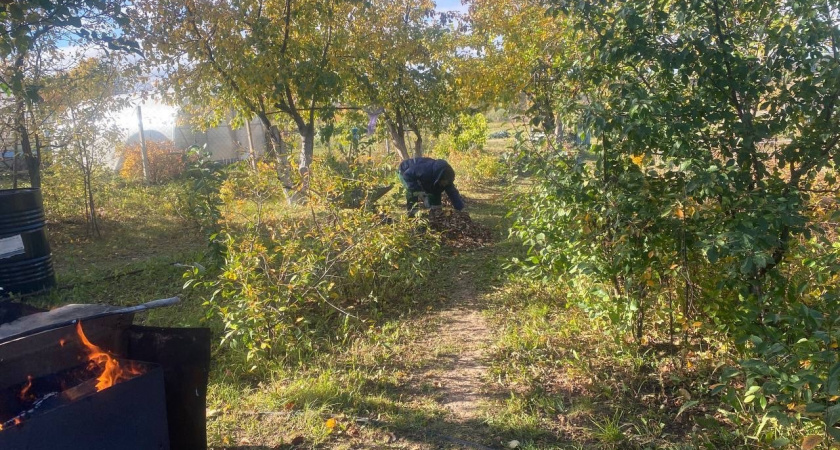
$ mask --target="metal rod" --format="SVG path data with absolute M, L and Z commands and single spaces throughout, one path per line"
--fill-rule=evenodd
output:
M 139 305 L 118 309 L 108 311 L 88 316 L 71 319 L 35 328 L 13 335 L 0 339 L 0 344 L 24 337 L 55 329 L 74 325 L 78 322 L 91 320 L 109 316 L 134 313 L 162 307 L 174 305 L 180 302 L 180 298 L 176 296 L 171 298 L 161 299 L 152 301 Z

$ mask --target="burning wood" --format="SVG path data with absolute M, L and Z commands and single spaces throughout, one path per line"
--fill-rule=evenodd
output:
M 0 424 L 0 431 L 16 426 L 22 423 L 24 419 L 30 416 L 41 408 L 46 403 L 57 396 L 58 392 L 52 392 L 43 396 L 35 401 L 30 408 L 20 413 L 16 416 Z
M 101 374 L 97 378 L 96 390 L 99 391 L 108 388 L 121 381 L 132 378 L 143 373 L 140 367 L 132 364 L 124 368 L 120 366 L 120 362 L 105 351 L 88 340 L 83 331 L 81 321 L 79 321 L 76 328 L 78 336 L 88 352 L 89 368 L 101 370 Z
M 144 365 L 126 360 L 118 360 L 106 351 L 91 342 L 84 333 L 81 322 L 77 322 L 76 332 L 85 351 L 88 363 L 84 366 L 74 368 L 36 379 L 27 375 L 27 381 L 8 395 L 15 400 L 8 399 L 4 403 L 15 405 L 12 410 L 14 415 L 0 414 L 0 431 L 16 426 L 37 412 L 48 410 L 77 400 L 108 388 L 116 384 L 133 378 L 146 372 Z M 63 339 L 59 344 L 63 347 L 65 343 Z

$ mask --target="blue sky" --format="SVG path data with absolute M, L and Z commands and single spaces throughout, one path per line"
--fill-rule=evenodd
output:
M 455 11 L 466 12 L 467 6 L 461 4 L 461 0 L 436 0 L 436 9 L 439 11 Z

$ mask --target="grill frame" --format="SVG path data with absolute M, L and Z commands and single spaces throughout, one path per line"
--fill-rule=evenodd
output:
M 119 383 L 106 389 L 44 411 L 37 411 L 18 425 L 0 432 L 0 448 L 19 450 L 77 450 L 81 449 L 170 450 L 167 421 L 163 370 L 158 366 L 143 363 L 150 371 L 136 377 Z

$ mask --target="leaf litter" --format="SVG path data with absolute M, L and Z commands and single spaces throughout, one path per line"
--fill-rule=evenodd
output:
M 468 212 L 449 209 L 434 209 L 429 211 L 429 215 L 428 219 L 430 228 L 440 233 L 443 239 L 446 244 L 456 248 L 469 249 L 482 247 L 493 242 L 492 232 L 489 228 L 472 220 Z

